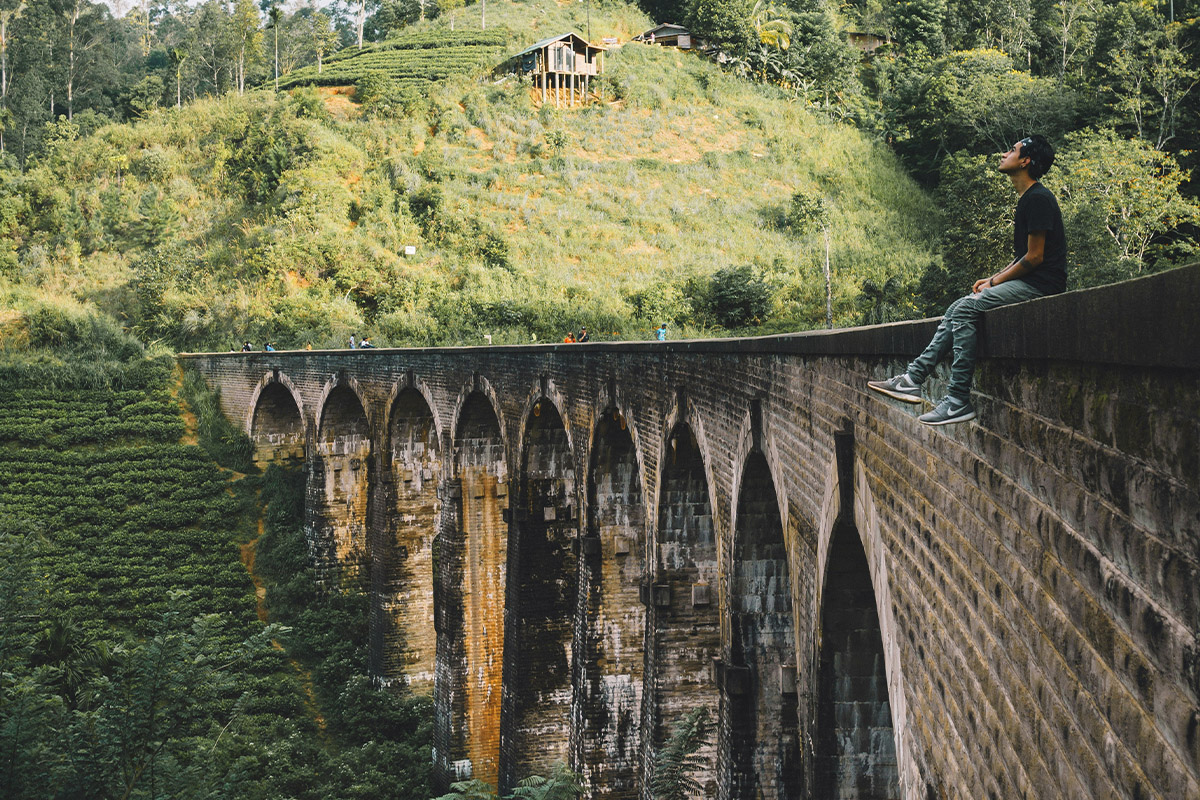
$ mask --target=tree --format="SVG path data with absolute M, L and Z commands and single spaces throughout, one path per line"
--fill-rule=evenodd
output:
M 827 199 L 815 189 L 800 189 L 793 194 L 786 216 L 787 224 L 794 234 L 804 236 L 819 229 L 823 234 L 825 250 L 824 273 L 826 296 L 826 318 L 827 328 L 832 328 L 832 279 L 830 255 L 831 246 L 830 225 L 830 205 Z
M 222 89 L 221 77 L 231 59 L 232 42 L 230 37 L 231 27 L 229 15 L 220 0 L 208 0 L 200 6 L 192 17 L 188 35 L 188 49 L 195 57 L 197 66 L 204 70 L 205 78 L 211 83 L 211 92 L 220 93 Z
M 273 4 L 268 11 L 268 16 L 273 33 L 274 43 L 274 89 L 278 93 L 279 69 L 279 29 L 280 21 L 283 16 L 283 11 L 277 4 Z
M 0 153 L 4 152 L 4 132 L 11 123 L 11 114 L 7 104 L 9 84 L 9 49 L 11 41 L 10 25 L 21 16 L 27 6 L 25 2 L 19 2 L 14 5 L 7 5 L 0 8 L 0 114 L 5 115 L 0 126 Z
M 1009 182 L 997 171 L 994 157 L 959 151 L 944 160 L 941 166 L 941 178 L 938 189 L 944 214 L 941 240 L 942 262 L 931 264 L 923 276 L 918 292 L 924 301 L 922 311 L 938 315 L 951 302 L 964 294 L 977 278 L 994 273 L 1011 260 L 1014 197 Z
M 946 0 L 898 0 L 892 12 L 893 32 L 898 42 L 910 49 L 917 49 L 934 56 L 942 54 L 946 48 L 943 33 L 943 26 L 947 11 Z
M 1055 141 L 1073 124 L 1075 97 L 1052 80 L 1015 70 L 1010 56 L 997 50 L 973 50 L 956 52 L 934 61 L 925 69 L 900 76 L 894 98 L 890 100 L 901 130 L 896 146 L 919 179 L 929 180 L 935 174 L 942 158 L 954 151 L 985 152 L 1004 151 L 1016 140 L 1029 133 L 1040 132 Z
M 901 306 L 902 301 L 903 283 L 898 276 L 891 276 L 881 285 L 870 279 L 863 280 L 858 302 L 861 313 L 861 323 L 865 325 L 880 324 L 904 319 Z
M 176 99 L 176 108 L 181 107 L 182 91 L 181 93 L 183 67 L 188 55 L 188 51 L 186 45 L 179 45 L 170 49 L 170 56 L 175 69 Z
M 695 0 L 689 16 L 688 23 L 694 34 L 726 50 L 733 52 L 742 52 L 757 38 L 751 20 L 751 9 L 747 0 Z
M 1057 0 L 1053 8 L 1053 24 L 1049 34 L 1057 43 L 1059 83 L 1065 86 L 1068 69 L 1075 64 L 1077 56 L 1084 47 L 1090 44 L 1094 36 L 1094 23 L 1096 12 L 1096 0 Z
M 258 13 L 252 0 L 236 0 L 230 20 L 231 39 L 233 47 L 235 81 L 240 95 L 245 92 L 247 69 L 258 62 L 261 52 L 262 33 Z
M 1181 111 L 1200 79 L 1200 70 L 1190 63 L 1184 23 L 1167 23 L 1153 10 L 1136 3 L 1124 2 L 1106 11 L 1102 19 L 1097 49 L 1096 86 L 1112 112 L 1108 120 L 1111 125 L 1126 127 L 1131 123 L 1136 135 L 1152 142 L 1160 150 L 1176 136 Z
M 718 323 L 727 328 L 736 328 L 760 321 L 766 317 L 770 307 L 771 291 L 764 279 L 748 266 L 719 268 L 713 275 L 708 291 L 710 308 Z
M 1055 163 L 1060 173 L 1052 185 L 1063 200 L 1066 214 L 1089 213 L 1111 240 L 1118 257 L 1125 262 L 1129 278 L 1148 271 L 1147 253 L 1154 241 L 1200 221 L 1200 205 L 1180 195 L 1179 188 L 1189 177 L 1173 156 L 1161 152 L 1140 139 L 1126 139 L 1110 129 L 1080 131 L 1068 137 Z
M 324 56 L 334 48 L 338 40 L 338 36 L 328 15 L 323 10 L 311 15 L 309 32 L 311 45 L 317 59 L 318 75 L 322 70 Z
M 792 38 L 786 54 L 786 65 L 805 94 L 820 92 L 824 98 L 824 106 L 829 107 L 831 94 L 836 94 L 855 84 L 858 53 L 851 49 L 837 29 L 833 16 L 826 9 L 792 14 Z
M 20 17 L 27 7 L 26 2 L 19 2 L 14 5 L 7 5 L 0 8 L 0 103 L 6 102 L 9 86 L 9 48 L 11 41 L 10 25 Z M 0 143 L 0 150 L 2 150 L 2 143 Z
M 707 765 L 707 760 L 696 754 L 707 743 L 710 735 L 709 713 L 707 708 L 701 707 L 692 710 L 672 728 L 672 732 L 668 740 L 655 758 L 650 787 L 653 800 L 688 800 L 702 792 L 702 787 L 692 775 L 694 771 Z

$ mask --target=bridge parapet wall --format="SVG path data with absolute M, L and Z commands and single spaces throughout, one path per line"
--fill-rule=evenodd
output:
M 625 786 L 615 795 L 592 785 L 593 797 L 644 793 L 653 749 L 682 709 L 663 688 L 707 680 L 719 732 L 706 780 L 719 796 L 852 796 L 873 780 L 885 781 L 882 797 L 1200 797 L 1200 325 L 1200 266 L 1102 289 L 1063 295 L 989 312 L 976 384 L 977 422 L 930 430 L 915 420 L 920 410 L 866 392 L 865 380 L 899 371 L 932 335 L 933 321 L 750 339 L 507 347 L 189 355 L 180 357 L 219 390 L 227 416 L 249 427 L 265 384 L 285 383 L 303 417 L 308 465 L 318 458 L 318 423 L 332 387 L 353 383 L 369 424 L 371 475 L 391 475 L 389 428 L 399 390 L 415 387 L 428 402 L 440 468 L 428 470 L 439 497 L 406 507 L 427 509 L 426 536 L 451 541 L 466 504 L 454 482 L 453 449 L 460 412 L 471 395 L 487 398 L 499 423 L 507 479 L 502 506 L 521 495 L 522 455 L 536 401 L 554 402 L 572 451 L 570 517 L 576 527 L 570 583 L 581 591 L 570 644 L 558 633 L 544 644 L 571 657 L 571 704 L 562 721 L 577 768 L 592 758 L 584 731 L 626 762 L 589 773 Z M 717 548 L 710 600 L 719 624 L 720 655 L 704 675 L 691 659 L 662 659 L 656 629 L 675 602 L 700 610 L 706 599 L 689 584 L 655 595 L 669 569 L 658 533 L 665 524 L 692 531 L 700 503 L 681 501 L 664 510 L 662 481 L 680 447 L 670 436 L 680 422 L 695 436 Z M 757 602 L 737 577 L 735 529 L 745 465 L 766 463 L 783 532 L 791 606 L 794 665 L 746 658 L 745 612 Z M 823 627 L 849 617 L 830 612 L 825 577 L 846 574 L 845 547 L 829 545 L 848 530 L 858 537 L 878 620 L 878 639 L 843 676 L 843 694 L 831 694 L 822 670 Z M 505 663 L 503 686 L 476 687 L 509 694 L 492 765 L 481 765 L 460 719 L 470 702 L 467 688 L 436 689 L 441 772 L 513 780 L 518 708 L 526 646 L 491 655 Z M 373 626 L 400 631 L 376 643 L 438 636 L 436 681 L 464 670 L 463 575 L 450 572 L 434 584 L 434 606 L 379 601 Z M 620 498 L 609 470 L 617 461 L 645 535 L 588 546 L 589 497 Z M 793 753 L 790 772 L 756 786 L 734 741 L 750 724 L 774 752 Z M 862 714 L 849 723 L 862 749 L 832 754 L 822 750 L 821 702 Z M 625 590 L 585 598 L 600 559 L 620 559 L 623 571 L 644 575 L 637 601 Z M 589 653 L 602 651 L 592 620 L 602 620 L 606 637 L 619 636 L 622 660 L 641 650 L 642 669 L 628 675 L 585 665 Z M 367 550 L 394 547 L 386 532 L 398 505 L 385 488 L 369 488 Z M 591 457 L 599 420 L 617 421 L 633 442 L 633 454 L 620 460 Z M 742 700 L 769 685 L 797 720 L 735 711 L 769 704 Z M 511 508 L 503 514 L 511 541 L 519 542 L 531 509 Z M 614 714 L 613 688 L 627 684 L 642 717 L 630 722 L 628 697 Z M 842 764 L 833 789 L 815 786 L 819 763 Z M 504 570 L 522 555 L 499 548 L 504 564 L 463 563 L 462 570 Z M 380 672 L 405 664 L 404 658 L 375 654 Z M 870 742 L 891 736 L 895 760 Z M 512 604 L 520 586 L 488 601 Z M 771 508 L 759 484 L 754 508 Z M 367 553 L 375 571 L 391 557 Z M 934 396 L 946 377 L 939 372 L 929 386 Z M 758 661 L 779 673 L 757 675 Z M 556 663 L 542 650 L 536 663 Z

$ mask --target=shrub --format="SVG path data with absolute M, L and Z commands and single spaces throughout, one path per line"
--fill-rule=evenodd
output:
M 770 307 L 772 292 L 766 281 L 749 266 L 720 268 L 711 278 L 708 299 L 711 312 L 718 323 L 727 328 L 737 328 L 765 320 Z

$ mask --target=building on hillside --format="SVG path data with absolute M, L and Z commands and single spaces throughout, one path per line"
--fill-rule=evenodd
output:
M 633 39 L 636 41 L 682 49 L 689 49 L 693 47 L 691 33 L 685 27 L 675 24 L 662 24 L 648 30 Z
M 868 53 L 873 51 L 883 45 L 889 43 L 885 34 L 852 31 L 848 31 L 844 33 L 849 43 L 856 48 Z
M 586 102 L 590 88 L 590 77 L 603 73 L 603 56 L 605 48 L 591 44 L 578 34 L 571 32 L 541 40 L 509 58 L 497 67 L 497 71 L 512 72 L 532 77 L 535 87 L 540 89 L 542 102 L 553 100 L 556 106 L 575 105 L 577 101 Z

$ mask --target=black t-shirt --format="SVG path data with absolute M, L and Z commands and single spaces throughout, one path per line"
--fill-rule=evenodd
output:
M 1027 254 L 1029 232 L 1046 231 L 1043 261 L 1037 268 L 1018 278 L 1046 294 L 1057 294 L 1066 290 L 1066 243 L 1061 213 L 1055 195 L 1039 183 L 1035 183 L 1019 198 L 1015 212 L 1014 241 L 1014 260 Z

